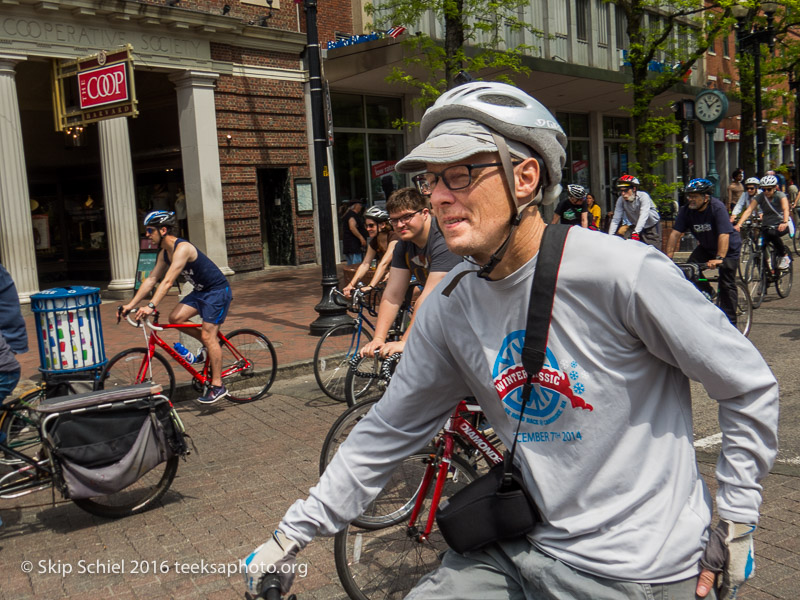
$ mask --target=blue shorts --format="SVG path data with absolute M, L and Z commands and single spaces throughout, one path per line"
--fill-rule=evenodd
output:
M 232 294 L 229 287 L 198 291 L 193 291 L 179 302 L 196 309 L 204 322 L 218 325 L 223 323 L 225 319 L 232 300 Z

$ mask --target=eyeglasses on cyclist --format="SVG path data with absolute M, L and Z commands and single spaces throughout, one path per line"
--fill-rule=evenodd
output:
M 429 171 L 421 174 L 414 177 L 414 182 L 422 195 L 430 195 L 438 182 L 441 179 L 449 190 L 454 191 L 464 189 L 470 186 L 472 182 L 472 170 L 490 167 L 498 167 L 503 165 L 499 162 L 490 163 L 455 165 L 447 168 L 438 173 Z M 512 165 L 516 166 L 523 161 L 512 161 Z
M 421 212 L 425 208 L 422 208 L 415 211 L 408 213 L 396 218 L 388 218 L 389 221 L 392 226 L 404 225 L 408 223 L 415 215 Z

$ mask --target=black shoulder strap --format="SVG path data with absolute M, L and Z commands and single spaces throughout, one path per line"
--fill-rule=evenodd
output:
M 503 485 L 511 485 L 511 472 L 519 431 L 523 418 L 525 408 L 529 403 L 534 378 L 538 375 L 544 364 L 548 336 L 559 268 L 567 235 L 570 229 L 569 225 L 547 225 L 542 238 L 532 285 L 532 289 L 528 309 L 522 359 L 523 366 L 527 374 L 527 378 L 522 390 L 522 404 L 516 432 L 510 453 L 505 453 Z
M 566 239 L 570 226 L 564 225 L 550 225 L 545 228 L 541 243 L 532 285 L 532 290 L 528 308 L 524 346 L 522 352 L 523 365 L 529 377 L 537 375 L 543 367 L 556 285 L 561 260 Z

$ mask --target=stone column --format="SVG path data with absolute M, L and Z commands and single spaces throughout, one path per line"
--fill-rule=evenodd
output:
M 186 71 L 169 77 L 176 85 L 178 103 L 181 149 L 189 233 L 191 242 L 197 246 L 227 275 L 234 274 L 228 265 L 221 183 L 214 97 L 215 82 L 219 75 L 215 73 L 198 71 Z
M 122 117 L 113 119 L 100 121 L 98 125 L 105 206 L 105 211 L 112 279 L 108 286 L 109 291 L 133 290 L 134 286 L 139 246 L 135 193 L 127 118 Z
M 14 280 L 21 303 L 29 303 L 31 294 L 38 292 L 38 279 L 27 177 L 15 76 L 15 65 L 26 58 L 22 56 L 0 53 L 0 146 L 2 153 L 0 164 L 0 259 Z

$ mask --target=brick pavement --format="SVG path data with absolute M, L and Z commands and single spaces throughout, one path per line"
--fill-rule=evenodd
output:
M 282 371 L 268 397 L 246 406 L 223 405 L 217 410 L 202 412 L 188 402 L 178 408 L 199 451 L 179 466 L 178 475 L 162 506 L 139 516 L 113 521 L 86 514 L 71 503 L 59 501 L 52 507 L 48 491 L 0 503 L 0 514 L 6 525 L 0 528 L 0 600 L 21 600 L 56 596 L 66 598 L 178 598 L 242 599 L 240 578 L 208 573 L 176 573 L 175 562 L 182 568 L 201 568 L 202 564 L 235 563 L 266 538 L 288 506 L 316 481 L 318 455 L 325 433 L 344 407 L 318 392 L 309 368 Z M 308 324 L 317 317 L 313 309 L 320 297 L 319 268 L 310 267 L 267 272 L 233 282 L 235 301 L 226 327 L 250 326 L 263 331 L 276 343 L 279 365 L 308 364 L 317 338 L 308 335 Z M 800 571 L 800 467 L 780 464 L 766 480 L 761 524 L 756 533 L 757 577 L 745 587 L 742 599 L 755 600 L 796 598 L 794 583 Z M 332 539 L 318 540 L 300 555 L 300 562 L 308 566 L 308 575 L 297 580 L 294 591 L 304 600 L 340 600 L 346 597 L 337 580 L 332 554 Z M 139 332 L 127 326 L 113 324 L 114 301 L 101 307 L 108 355 L 138 343 Z M 125 574 L 79 574 L 80 560 L 105 566 L 125 564 Z M 701 472 L 713 491 L 714 455 L 700 453 Z M 168 573 L 132 573 L 136 561 L 168 565 Z M 26 359 L 23 375 L 34 374 L 39 359 L 34 350 Z M 72 566 L 74 573 L 40 573 L 50 559 L 54 568 Z M 23 560 L 33 561 L 34 573 L 24 574 L 19 567 Z M 171 297 L 165 303 L 165 313 L 177 299 Z

